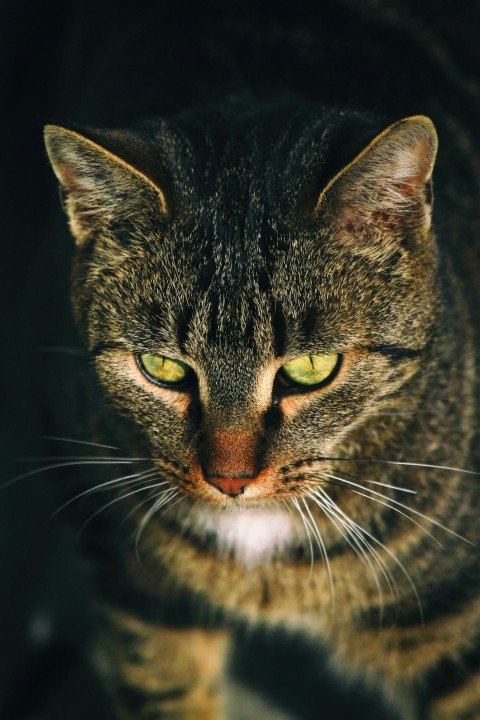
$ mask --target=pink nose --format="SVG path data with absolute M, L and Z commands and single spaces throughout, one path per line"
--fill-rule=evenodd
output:
M 234 478 L 212 477 L 207 479 L 209 483 L 215 486 L 223 493 L 232 497 L 237 496 L 243 493 L 245 486 L 254 481 L 255 478 Z

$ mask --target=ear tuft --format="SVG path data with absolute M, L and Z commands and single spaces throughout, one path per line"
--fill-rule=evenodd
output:
M 402 236 L 427 232 L 430 226 L 432 201 L 431 178 L 438 145 L 435 128 L 430 119 L 424 116 L 413 116 L 395 123 L 384 130 L 350 163 L 331 180 L 320 196 L 317 207 L 318 212 L 326 213 L 337 230 L 337 234 L 352 243 L 364 240 L 380 239 L 382 234 Z
M 121 221 L 127 218 L 140 221 L 142 209 L 154 209 L 166 214 L 167 209 L 164 195 L 160 189 L 141 172 L 101 146 L 76 132 L 54 125 L 47 125 L 44 131 L 45 143 L 50 162 L 60 184 L 65 201 L 64 206 L 68 216 L 71 230 L 78 244 L 82 244 L 101 233 L 107 231 L 113 222 Z

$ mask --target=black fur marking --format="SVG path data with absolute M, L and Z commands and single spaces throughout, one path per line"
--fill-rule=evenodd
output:
M 407 359 L 415 358 L 420 356 L 426 351 L 426 347 L 418 349 L 394 347 L 389 346 L 375 345 L 375 346 L 364 348 L 368 351 L 378 353 L 384 356 L 391 358 L 393 362 L 398 362 Z
M 287 324 L 284 312 L 281 303 L 277 301 L 272 301 L 271 313 L 272 319 L 274 350 L 276 357 L 280 357 L 284 355 L 288 346 L 288 335 Z
M 192 308 L 184 307 L 182 311 L 177 320 L 177 339 L 180 350 L 184 353 L 186 353 L 186 345 L 190 324 L 193 316 L 193 312 Z

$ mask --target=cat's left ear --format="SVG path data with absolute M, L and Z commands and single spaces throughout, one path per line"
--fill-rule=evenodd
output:
M 139 228 L 149 214 L 165 215 L 167 211 L 164 194 L 153 182 L 140 171 L 119 157 L 95 142 L 74 131 L 56 126 L 50 125 L 45 127 L 45 142 L 50 161 L 61 186 L 65 210 L 68 216 L 71 230 L 79 246 L 107 231 L 115 224 L 127 222 Z
M 317 206 L 317 212 L 326 216 L 329 222 L 335 229 L 335 235 L 352 245 L 379 240 L 382 236 L 397 237 L 424 234 L 429 230 L 431 222 L 432 196 L 431 178 L 438 145 L 436 130 L 431 120 L 424 116 L 413 116 L 395 123 L 384 130 L 350 163 L 331 180 L 321 194 Z

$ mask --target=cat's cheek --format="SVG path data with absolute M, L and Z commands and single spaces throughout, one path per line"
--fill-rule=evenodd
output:
M 177 412 L 183 416 L 186 414 L 191 401 L 191 397 L 187 394 L 161 387 L 150 381 L 143 375 L 139 368 L 134 356 L 128 350 L 115 349 L 102 353 L 102 361 L 101 366 L 98 371 L 101 379 L 105 378 L 109 373 L 111 377 L 121 378 L 123 382 L 136 387 L 140 387 L 144 391 L 158 398 L 159 401 L 170 406 Z

